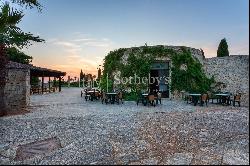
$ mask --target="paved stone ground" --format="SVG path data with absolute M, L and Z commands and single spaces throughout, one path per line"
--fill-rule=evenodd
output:
M 76 88 L 65 89 L 60 93 L 42 95 L 33 95 L 31 99 L 30 113 L 22 115 L 18 115 L 0 118 L 0 164 L 92 164 L 144 164 L 148 165 L 157 164 L 233 164 L 249 164 L 249 108 L 225 106 L 220 106 L 209 103 L 208 107 L 204 107 L 188 105 L 182 101 L 174 101 L 164 100 L 162 105 L 154 107 L 136 106 L 136 102 L 126 102 L 122 105 L 106 105 L 96 101 L 86 101 L 80 97 L 80 89 Z M 18 146 L 55 137 L 60 140 L 61 148 L 52 151 L 42 155 L 38 155 L 29 159 L 19 161 L 15 159 Z

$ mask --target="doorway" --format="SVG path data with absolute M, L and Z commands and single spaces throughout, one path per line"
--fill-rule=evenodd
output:
M 159 86 L 158 81 L 159 80 L 155 79 L 152 78 L 159 77 L 159 71 L 157 70 L 150 70 L 150 78 L 151 76 L 149 87 L 150 85 L 149 89 L 150 87 L 150 92 L 154 92 L 152 91 L 157 90 L 158 91 L 159 90 Z
M 169 85 L 166 81 L 165 78 L 168 78 L 170 75 L 170 70 L 169 63 L 168 61 L 164 62 L 160 61 L 161 62 L 156 62 L 151 65 L 151 67 L 150 74 L 151 78 L 150 82 L 151 81 L 149 85 L 149 89 L 150 91 L 157 90 L 161 92 L 162 94 L 162 98 L 169 98 L 169 93 L 170 93 L 169 89 Z M 159 79 L 159 83 L 157 79 L 152 79 L 152 77 L 158 77 Z

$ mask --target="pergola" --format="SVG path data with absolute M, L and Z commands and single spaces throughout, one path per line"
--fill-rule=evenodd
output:
M 44 68 L 38 67 L 31 65 L 30 66 L 30 76 L 33 77 L 42 77 L 42 92 L 43 94 L 44 86 L 44 77 L 49 77 L 49 90 L 50 88 L 50 77 L 54 77 L 54 81 L 57 78 L 59 78 L 59 93 L 61 90 L 61 81 L 62 77 L 66 75 L 66 72 L 63 72 L 55 70 Z

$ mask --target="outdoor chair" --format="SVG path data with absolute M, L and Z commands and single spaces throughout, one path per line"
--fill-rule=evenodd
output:
M 81 90 L 81 96 L 82 98 L 83 93 Z
M 101 96 L 102 100 L 102 105 L 103 103 L 104 101 L 107 105 L 108 102 L 108 99 L 106 93 L 104 92 L 102 92 L 102 98 Z
M 143 94 L 139 93 L 137 95 L 137 106 L 139 102 L 142 102 L 143 104 L 143 100 L 144 100 L 142 95 Z
M 39 94 L 39 87 L 32 87 L 31 90 L 31 94 L 35 94 L 35 93 Z
M 155 105 L 155 96 L 152 94 L 151 93 L 148 97 L 148 104 L 150 104 L 155 107 L 156 103 Z
M 205 102 L 207 107 L 208 99 L 208 94 L 203 94 L 201 97 L 201 106 L 202 104 L 202 107 Z
M 159 101 L 161 105 L 161 98 L 162 94 L 159 92 L 158 91 L 155 98 L 156 100 L 156 104 L 158 104 L 158 100 Z
M 119 105 L 119 102 L 120 100 L 123 105 L 123 96 L 122 92 L 119 92 L 117 96 L 117 101 Z
M 94 94 L 95 99 L 98 100 L 99 100 L 100 96 L 100 94 L 97 90 Z
M 233 100 L 230 100 L 233 102 L 233 106 L 235 106 L 235 102 L 237 102 L 240 108 L 241 96 L 241 94 L 237 94 L 235 95 Z
M 225 97 L 224 100 L 224 104 L 226 105 L 230 105 L 231 103 L 231 97 L 232 93 L 228 92 L 226 92 L 224 93 L 229 95 Z
M 91 99 L 91 95 L 86 91 L 85 92 L 85 99 L 86 101 Z
M 186 97 L 187 103 L 187 104 L 191 104 L 193 100 L 192 96 L 188 96 Z
M 55 92 L 55 87 L 50 87 L 50 92 Z

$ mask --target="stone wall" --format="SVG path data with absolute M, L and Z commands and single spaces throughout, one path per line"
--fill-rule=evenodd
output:
M 247 106 L 249 106 L 249 56 L 247 55 L 230 55 L 232 56 L 224 57 L 220 57 L 208 58 L 204 60 L 204 67 L 203 65 L 206 74 L 210 77 L 214 75 L 216 83 L 217 82 L 221 82 L 225 84 L 225 86 L 221 90 L 226 92 L 226 91 L 230 92 L 234 94 L 238 91 L 243 93 L 242 98 L 242 105 Z
M 163 46 L 166 48 L 172 49 L 176 51 L 177 52 L 181 53 L 182 52 L 182 48 L 184 48 L 190 51 L 193 57 L 197 59 L 198 61 L 199 59 L 199 61 L 202 65 L 205 59 L 205 57 L 202 53 L 201 50 L 194 48 L 183 46 Z
M 202 65 L 205 59 L 205 57 L 202 53 L 201 50 L 194 48 L 183 46 L 179 46 L 163 45 L 158 45 L 156 46 L 149 46 L 147 47 L 152 47 L 163 46 L 164 48 L 171 49 L 179 53 L 183 52 L 182 51 L 182 48 L 184 48 L 190 51 L 193 57 L 199 60 L 199 61 Z M 133 48 L 139 48 L 142 52 L 143 48 L 144 47 L 132 47 L 130 48 L 126 48 L 126 51 L 125 51 L 123 56 L 122 56 L 121 60 L 123 64 L 127 64 L 127 59 L 129 55 L 129 53 L 133 51 Z M 164 60 L 162 61 L 166 60 L 168 61 L 170 60 L 167 54 L 165 57 L 158 58 L 155 60 Z M 147 56 L 146 54 L 145 56 Z
M 29 69 L 21 68 L 9 68 L 8 71 L 5 88 L 4 91 L 4 97 L 6 108 L 8 113 L 13 113 L 18 111 L 22 111 L 23 108 L 24 110 L 26 106 L 29 105 L 30 99 L 30 71 Z

